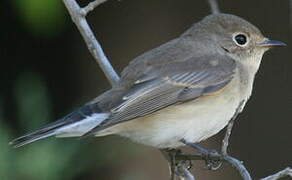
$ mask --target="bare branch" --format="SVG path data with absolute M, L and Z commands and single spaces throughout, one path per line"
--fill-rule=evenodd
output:
M 222 146 L 221 150 L 223 154 L 227 154 L 227 150 L 229 143 L 229 139 L 231 135 L 232 127 L 233 129 L 234 122 L 236 118 L 232 118 L 228 124 L 226 131 L 225 136 L 222 142 Z
M 220 13 L 220 12 L 217 0 L 208 0 L 208 2 L 210 6 L 212 14 L 216 14 Z
M 82 9 L 79 5 L 75 0 L 63 0 L 64 3 L 69 12 L 74 23 L 75 23 L 81 34 L 86 43 L 89 50 L 103 71 L 107 78 L 113 87 L 119 81 L 119 77 L 115 70 L 113 68 L 108 59 L 104 53 L 101 46 L 97 40 L 96 39 L 90 27 L 87 22 L 85 17 L 88 12 L 101 3 L 107 1 L 105 0 L 98 0 L 91 3 L 86 7 Z
M 206 155 L 200 154 L 195 154 L 191 153 L 185 154 L 178 154 L 176 157 L 177 160 L 206 160 L 206 156 L 208 159 L 208 160 L 212 160 L 216 161 L 221 160 L 228 163 L 238 171 L 241 176 L 243 180 L 252 180 L 252 179 L 248 171 L 245 167 L 242 162 L 228 155 L 224 155 L 214 152 L 213 152 Z
M 182 140 L 180 141 L 189 146 L 193 148 L 200 153 L 198 158 L 198 154 L 182 154 L 182 156 L 192 159 L 194 158 L 196 159 L 201 158 L 201 159 L 206 161 L 207 165 L 210 162 L 223 161 L 228 163 L 238 171 L 241 176 L 243 180 L 252 180 L 252 179 L 249 173 L 245 167 L 242 162 L 226 154 L 220 153 L 217 152 L 217 151 L 206 149 L 196 144 L 187 142 L 188 141 Z M 176 157 L 176 159 L 182 158 L 180 157 Z M 179 153 L 178 156 L 180 155 Z
M 82 8 L 82 11 L 84 12 L 82 12 L 85 17 L 89 12 L 93 10 L 98 6 L 108 0 L 96 0 L 92 2 L 87 5 L 86 7 Z
M 275 180 L 285 177 L 290 176 L 292 179 L 292 169 L 289 167 L 287 167 L 287 168 L 281 171 L 280 171 L 277 173 L 273 175 L 271 175 L 267 177 L 260 179 L 261 180 Z
M 248 171 L 245 167 L 242 162 L 232 157 L 227 155 L 223 155 L 222 157 L 225 162 L 227 162 L 233 166 L 239 173 L 241 176 L 243 180 L 252 180 L 252 179 L 249 172 Z
M 250 174 L 242 162 L 228 155 L 225 155 L 214 152 L 213 152 L 209 154 L 208 153 L 208 158 L 209 158 L 216 161 L 219 160 L 221 160 L 231 165 L 238 171 L 241 176 L 243 180 L 252 180 Z M 176 155 L 176 160 L 184 160 L 182 161 L 189 160 L 206 160 L 205 157 L 206 159 L 205 155 L 194 153 L 180 153 Z M 277 180 L 284 177 L 292 177 L 292 169 L 289 167 L 273 175 L 260 179 L 261 180 Z
M 235 120 L 240 112 L 241 112 L 243 106 L 245 102 L 246 101 L 241 101 L 237 108 L 235 113 L 232 118 L 228 124 L 226 131 L 225 136 L 222 142 L 222 145 L 221 150 L 222 154 L 223 154 L 227 155 L 227 149 L 229 145 L 229 141 L 231 134 L 232 130 Z
M 178 173 L 179 171 L 180 176 L 179 176 L 181 180 L 195 180 L 195 178 L 188 169 L 185 165 L 186 164 L 183 163 L 179 164 L 177 168 L 178 168 Z

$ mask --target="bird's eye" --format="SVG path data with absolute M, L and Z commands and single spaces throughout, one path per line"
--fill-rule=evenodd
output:
M 242 46 L 246 45 L 247 43 L 247 37 L 243 34 L 239 34 L 235 36 L 234 37 L 233 39 L 237 45 Z

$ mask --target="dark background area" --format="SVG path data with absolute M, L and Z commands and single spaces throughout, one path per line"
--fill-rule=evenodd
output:
M 98 179 L 105 180 L 131 180 L 168 179 L 168 171 L 166 162 L 158 150 L 133 143 L 123 138 L 117 137 L 110 137 L 82 139 L 58 139 L 52 138 L 35 143 L 23 148 L 13 149 L 7 143 L 12 139 L 36 128 L 46 123 L 57 119 L 100 94 L 110 87 L 105 77 L 87 49 L 81 37 L 60 0 L 29 0 L 25 1 L 17 0 L 1 0 L 0 5 L 1 24 L 0 29 L 0 57 L 1 61 L 0 82 L 0 179 L 51 180 L 65 179 L 82 180 Z M 256 78 L 253 95 L 242 114 L 238 117 L 231 139 L 230 151 L 231 155 L 243 160 L 253 177 L 260 178 L 292 165 L 292 147 L 291 143 L 292 129 L 292 105 L 291 36 L 289 13 L 289 1 L 245 0 L 246 1 L 218 0 L 221 11 L 241 16 L 258 26 L 267 37 L 286 42 L 289 47 L 276 49 L 265 54 L 261 67 Z M 119 72 L 136 56 L 142 53 L 178 36 L 194 23 L 210 13 L 209 7 L 206 0 L 129 0 L 118 1 L 110 0 L 94 10 L 88 18 L 93 30 L 113 65 Z M 203 163 L 197 162 L 194 168 L 194 173 L 198 179 L 240 179 L 236 173 L 227 165 L 215 172 L 206 171 Z M 201 143 L 207 147 L 219 149 L 223 133 Z M 83 0 L 82 5 L 88 2 Z

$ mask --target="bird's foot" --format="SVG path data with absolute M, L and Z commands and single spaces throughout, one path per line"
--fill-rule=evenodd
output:
M 216 170 L 220 168 L 222 164 L 222 161 L 221 161 L 223 154 L 218 152 L 217 150 L 208 149 L 204 148 L 199 145 L 194 143 L 190 143 L 184 140 L 182 140 L 182 144 L 183 143 L 188 146 L 191 147 L 197 151 L 202 155 L 202 157 L 205 161 L 207 168 L 207 169 L 212 170 Z
M 183 172 L 184 168 L 188 169 L 187 170 L 191 169 L 193 165 L 191 160 L 180 160 L 176 159 L 176 156 L 180 155 L 182 153 L 181 150 L 177 149 L 164 149 L 160 151 L 162 152 L 162 153 L 169 163 L 169 167 L 171 176 L 170 180 L 175 180 L 175 176 L 179 176 L 180 177 L 184 176 L 185 172 Z

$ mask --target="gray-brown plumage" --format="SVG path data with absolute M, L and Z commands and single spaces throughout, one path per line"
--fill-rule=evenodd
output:
M 37 131 L 19 138 L 11 142 L 16 146 L 21 146 L 39 139 L 54 135 L 62 137 L 92 135 L 101 136 L 111 134 L 116 134 L 128 137 L 137 142 L 161 148 L 181 146 L 179 140 L 184 139 L 194 142 L 198 142 L 215 134 L 226 125 L 235 112 L 241 101 L 247 101 L 251 93 L 254 77 L 259 67 L 263 53 L 273 46 L 280 46 L 285 44 L 277 41 L 271 41 L 264 37 L 258 29 L 248 22 L 234 15 L 222 14 L 208 16 L 194 25 L 179 37 L 145 53 L 135 59 L 123 70 L 119 84 L 76 111 L 61 119 Z

